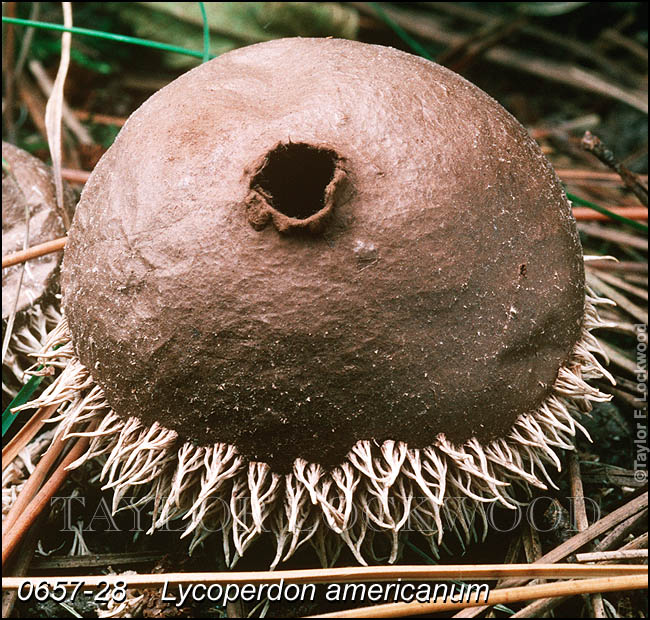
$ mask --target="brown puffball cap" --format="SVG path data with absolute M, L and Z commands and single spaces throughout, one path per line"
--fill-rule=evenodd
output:
M 20 148 L 2 141 L 2 156 L 7 165 L 7 170 L 3 165 L 2 180 L 2 250 L 3 256 L 23 249 L 26 229 L 25 206 L 29 207 L 29 247 L 64 236 L 66 232 L 63 219 L 57 208 L 53 174 L 50 168 L 38 159 Z M 20 313 L 52 292 L 63 253 L 58 252 L 30 260 L 25 269 L 16 310 Z M 2 319 L 6 320 L 12 311 L 23 265 L 16 265 L 2 270 Z M 64 199 L 69 218 L 72 219 L 74 207 L 74 196 L 69 187 L 65 186 Z
M 123 417 L 136 416 L 146 424 L 159 423 L 201 446 L 218 442 L 234 444 L 242 454 L 286 473 L 297 456 L 330 467 L 339 463 L 358 439 L 399 440 L 417 448 L 433 444 L 440 433 L 456 444 L 475 436 L 481 442 L 506 436 L 519 415 L 533 411 L 544 401 L 580 335 L 584 301 L 582 253 L 570 207 L 555 173 L 525 129 L 489 96 L 448 69 L 398 50 L 343 40 L 294 38 L 258 44 L 230 52 L 187 73 L 150 98 L 129 120 L 86 184 L 69 236 L 63 267 L 63 301 L 77 355 L 103 389 L 111 407 Z

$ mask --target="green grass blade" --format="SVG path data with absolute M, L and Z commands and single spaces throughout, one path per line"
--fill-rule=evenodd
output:
M 406 540 L 406 546 L 407 546 L 424 560 L 426 564 L 433 565 L 438 565 L 437 561 L 410 541 Z
M 206 11 L 204 2 L 198 2 L 200 8 L 203 21 L 203 53 L 202 62 L 207 62 L 210 58 L 209 48 L 210 46 L 210 42 L 209 25 Z
M 566 193 L 567 197 L 575 204 L 593 209 L 593 210 L 606 215 L 613 220 L 618 221 L 647 234 L 648 232 L 648 226 L 620 215 L 611 211 L 604 207 L 595 204 L 591 202 L 569 193 Z
M 2 16 L 3 23 L 7 23 L 50 30 L 69 32 L 74 34 L 111 40 L 111 41 L 137 45 L 181 54 L 203 59 L 206 51 L 197 51 L 160 42 L 124 35 L 77 27 L 68 28 L 62 25 L 58 24 Z
M 22 388 L 4 411 L 2 415 L 2 434 L 3 438 L 17 417 L 18 413 L 15 414 L 11 412 L 11 409 L 22 405 L 29 401 L 32 396 L 42 381 L 45 376 L 32 376 Z
M 397 35 L 419 55 L 433 62 L 433 58 L 424 46 L 422 45 L 405 30 L 386 13 L 379 3 L 375 2 L 371 2 L 369 3 L 377 14 Z

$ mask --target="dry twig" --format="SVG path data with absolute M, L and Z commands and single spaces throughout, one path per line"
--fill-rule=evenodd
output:
M 592 593 L 644 589 L 648 588 L 647 576 L 624 577 L 602 578 L 550 583 L 492 590 L 488 596 L 488 605 L 504 604 L 546 597 L 561 597 Z M 485 604 L 472 601 L 467 602 L 395 603 L 353 609 L 314 616 L 324 618 L 380 618 L 401 617 L 437 613 L 469 608 L 476 609 Z
M 624 183 L 645 206 L 648 206 L 648 187 L 642 183 L 639 178 L 618 160 L 613 153 L 599 138 L 588 131 L 586 131 L 582 140 L 582 145 L 584 149 L 593 154 L 603 163 L 615 171 L 620 176 Z
M 3 256 L 2 261 L 2 269 L 10 266 L 26 262 L 26 261 L 55 252 L 63 250 L 68 237 L 62 237 L 26 249 Z
M 496 564 L 466 565 L 360 566 L 297 570 L 249 571 L 236 572 L 228 571 L 217 572 L 155 573 L 130 575 L 126 578 L 122 575 L 86 575 L 68 578 L 69 580 L 82 581 L 89 588 L 99 588 L 104 583 L 112 584 L 116 581 L 127 580 L 129 588 L 143 588 L 162 587 L 166 582 L 170 585 L 215 584 L 267 584 L 280 582 L 300 584 L 307 583 L 329 583 L 386 582 L 401 579 L 417 581 L 464 580 L 494 580 L 504 577 L 529 578 L 602 578 L 643 576 L 647 574 L 647 567 L 638 565 L 596 565 L 535 563 L 510 565 Z M 29 577 L 18 579 L 9 577 L 2 580 L 2 589 L 16 589 L 27 580 L 54 584 L 60 577 Z
M 64 85 L 69 65 L 70 58 L 71 32 L 63 32 L 61 40 L 61 54 L 59 67 L 51 93 L 46 106 L 45 115 L 45 124 L 47 131 L 48 144 L 50 149 L 56 194 L 56 200 L 59 211 L 67 231 L 70 226 L 69 216 L 65 207 L 61 171 L 62 147 L 62 120 L 64 97 Z M 68 28 L 72 27 L 72 10 L 70 2 L 62 2 L 64 25 Z
M 90 172 L 79 170 L 67 168 L 62 168 L 62 177 L 68 181 L 74 183 L 83 185 L 88 179 L 90 175 Z
M 39 540 L 39 531 L 47 516 L 47 511 L 45 511 L 39 517 L 32 528 L 28 532 L 13 561 L 9 569 L 10 575 L 19 577 L 26 575 L 32 563 L 33 556 Z M 2 618 L 10 618 L 17 596 L 17 591 L 3 592 L 2 603 Z
M 594 552 L 578 554 L 576 556 L 577 562 L 619 561 L 626 561 L 634 559 L 648 559 L 648 549 L 637 549 L 635 550 L 624 550 L 601 552 Z
M 63 450 L 65 446 L 65 442 L 58 440 L 54 440 L 50 445 L 46 452 L 42 455 L 33 471 L 21 489 L 12 507 L 3 522 L 3 530 L 2 545 L 5 546 L 5 535 L 9 533 L 14 524 L 38 491 L 52 466 Z
M 47 407 L 41 407 L 4 447 L 2 451 L 2 456 L 3 468 L 8 466 L 20 452 L 34 437 L 38 431 L 42 428 L 44 421 L 54 413 L 58 407 L 58 404 Z
M 640 221 L 648 221 L 648 210 L 644 207 L 607 207 L 611 212 L 629 219 Z M 573 214 L 576 220 L 583 221 L 607 221 L 611 219 L 607 214 L 594 211 L 594 210 L 587 207 L 573 207 Z
M 67 478 L 69 472 L 66 468 L 83 454 L 89 442 L 89 437 L 80 437 L 46 482 L 9 529 L 3 532 L 2 549 L 2 567 L 14 552 L 31 526 L 45 508 L 49 505 L 50 499 Z
M 579 457 L 577 452 L 571 452 L 568 458 L 569 462 L 569 473 L 576 525 L 579 532 L 585 531 L 589 526 L 585 502 L 584 491 L 581 474 Z M 594 617 L 599 618 L 606 618 L 607 616 L 604 606 L 602 595 L 599 593 L 593 593 L 590 597 Z
M 540 558 L 538 563 L 558 562 L 583 547 L 596 538 L 609 531 L 628 519 L 646 511 L 648 504 L 648 491 L 631 500 L 621 507 L 594 523 L 584 531 L 577 534 Z M 459 612 L 453 617 L 476 617 L 488 607 L 482 606 Z M 526 579 L 512 579 L 503 583 L 509 586 L 517 586 L 525 583 Z M 606 550 L 601 548 L 597 544 L 597 550 Z
M 594 93 L 621 101 L 645 113 L 649 112 L 647 94 L 636 90 L 628 90 L 606 80 L 594 72 L 583 69 L 572 64 L 559 62 L 527 55 L 503 46 L 498 46 L 487 50 L 483 57 L 490 62 L 572 87 L 576 89 Z M 392 20 L 410 33 L 434 42 L 449 46 L 461 44 L 465 36 L 453 32 L 439 24 L 435 19 L 428 16 L 390 7 L 384 5 L 383 10 Z M 376 13 L 372 7 L 362 2 L 351 2 L 361 13 L 376 18 Z

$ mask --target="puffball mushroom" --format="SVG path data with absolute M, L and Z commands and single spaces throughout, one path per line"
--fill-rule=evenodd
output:
M 16 315 L 12 338 L 3 365 L 3 395 L 15 396 L 18 387 L 22 381 L 24 370 L 34 362 L 26 357 L 27 352 L 40 348 L 48 332 L 62 319 L 58 310 L 59 302 L 55 298 L 59 288 L 58 277 L 62 253 L 44 255 L 27 263 L 21 280 L 22 264 L 4 268 L 2 274 L 2 311 L 3 331 L 15 307 Z M 65 235 L 66 231 L 63 217 L 57 208 L 52 170 L 38 159 L 20 148 L 2 141 L 3 168 L 2 179 L 2 243 L 3 255 L 22 250 L 25 242 L 26 224 L 26 207 L 29 213 L 28 245 L 33 246 Z M 74 196 L 69 187 L 64 185 L 64 198 L 67 219 L 71 220 L 74 212 Z
M 222 530 L 227 554 L 234 543 L 236 560 L 265 528 L 277 536 L 276 564 L 309 539 L 328 563 L 346 543 L 360 563 L 365 561 L 364 543 L 378 530 L 392 537 L 391 561 L 399 554 L 399 532 L 406 524 L 428 535 L 435 548 L 446 529 L 469 532 L 487 502 L 513 506 L 512 483 L 545 488 L 545 463 L 560 464 L 554 448 L 571 448 L 577 410 L 609 398 L 584 381 L 607 374 L 592 353 L 601 349 L 589 331 L 600 324 L 584 282 L 582 251 L 570 206 L 551 166 L 521 125 L 490 97 L 446 68 L 397 50 L 345 40 L 294 38 L 263 43 L 230 52 L 185 74 L 158 92 L 133 114 L 86 184 L 68 239 L 62 270 L 64 321 L 50 339 L 71 362 L 41 402 L 67 401 L 60 416 L 66 437 L 81 431 L 80 420 L 99 419 L 89 451 L 77 464 L 103 454 L 105 486 L 115 488 L 116 504 L 127 490 L 143 489 L 143 502 L 156 497 L 154 528 L 182 515 L 196 543 L 217 527 Z M 469 500 L 460 506 L 450 500 L 456 495 Z

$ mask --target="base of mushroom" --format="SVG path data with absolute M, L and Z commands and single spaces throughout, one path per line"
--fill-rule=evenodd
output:
M 156 424 L 146 428 L 135 418 L 124 420 L 112 411 L 86 368 L 75 358 L 65 317 L 50 334 L 39 356 L 39 363 L 62 371 L 40 397 L 21 408 L 59 405 L 57 415 L 49 420 L 58 423 L 56 435 L 59 439 L 90 436 L 88 451 L 69 467 L 76 468 L 94 458 L 103 462 L 101 477 L 105 489 L 113 489 L 113 511 L 127 494 L 137 508 L 153 504 L 151 532 L 177 519 L 186 525 L 182 537 L 191 537 L 190 552 L 208 536 L 220 531 L 227 563 L 232 567 L 256 538 L 267 531 L 275 537 L 277 551 L 271 567 L 287 559 L 305 542 L 312 544 L 323 566 L 333 564 L 346 545 L 360 564 L 377 559 L 372 545 L 376 535 L 389 536 L 389 562 L 394 562 L 400 553 L 400 533 L 414 530 L 426 536 L 436 557 L 444 533 L 453 532 L 463 543 L 487 530 L 487 514 L 493 504 L 509 508 L 520 506 L 531 489 L 556 488 L 546 467 L 562 468 L 557 451 L 574 449 L 573 439 L 578 431 L 589 435 L 576 419 L 590 410 L 593 402 L 609 401 L 612 397 L 587 384 L 587 380 L 605 377 L 614 382 L 593 354 L 606 355 L 590 331 L 606 325 L 598 316 L 595 305 L 613 303 L 587 292 L 582 335 L 567 364 L 560 369 L 552 393 L 538 411 L 520 417 L 508 437 L 482 446 L 474 438 L 461 446 L 452 445 L 441 435 L 426 449 L 410 449 L 403 442 L 358 441 L 342 464 L 330 471 L 298 458 L 290 475 L 278 476 L 264 463 L 246 461 L 233 446 L 219 443 L 205 448 L 180 442 L 176 433 Z

